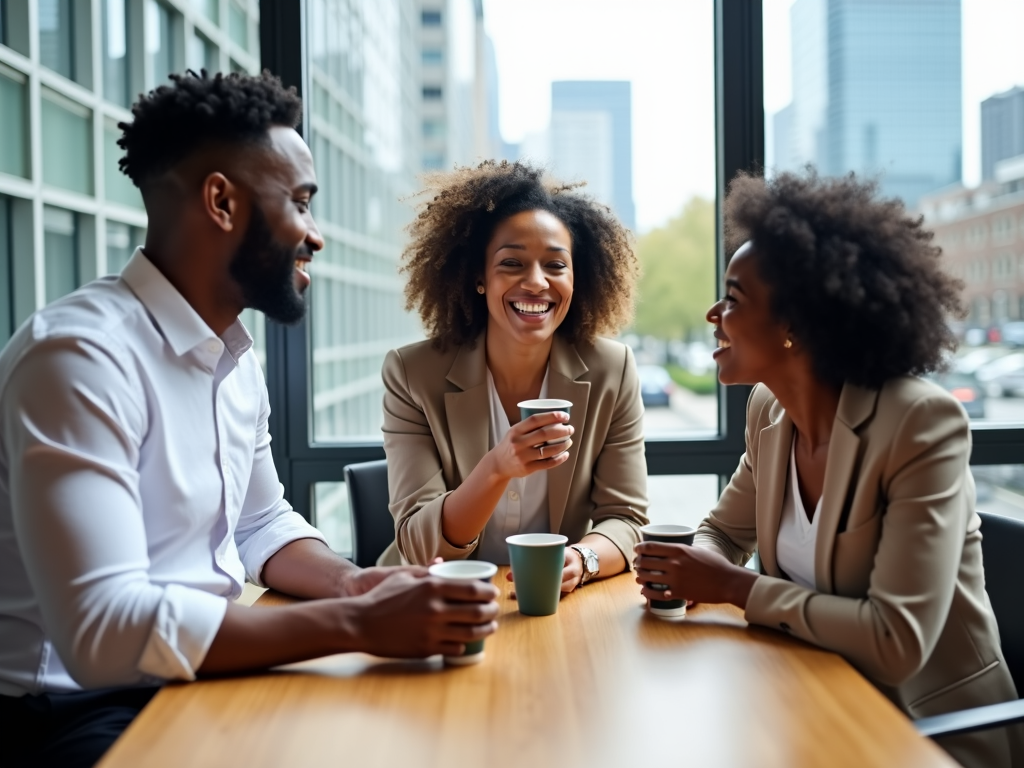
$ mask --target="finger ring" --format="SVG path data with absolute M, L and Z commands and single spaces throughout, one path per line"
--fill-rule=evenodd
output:
M 537 447 L 540 455 L 540 458 L 543 459 L 544 457 L 543 450 L 544 446 L 542 445 Z

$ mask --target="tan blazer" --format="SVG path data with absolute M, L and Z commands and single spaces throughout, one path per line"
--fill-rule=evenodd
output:
M 1001 652 L 998 631 L 985 588 L 974 482 L 968 466 L 971 444 L 969 424 L 962 407 L 940 387 L 913 377 L 899 377 L 876 391 L 847 385 L 843 388 L 830 442 L 815 554 L 816 592 L 789 581 L 776 562 L 776 547 L 793 433 L 792 421 L 767 388 L 760 384 L 752 391 L 747 410 L 746 452 L 717 506 L 699 528 L 696 544 L 717 550 L 735 563 L 743 563 L 757 547 L 764 575 L 755 582 L 745 614 L 749 622 L 775 628 L 844 656 L 912 718 L 1016 699 L 1014 686 Z M 1002 729 L 939 742 L 966 765 L 1010 766 L 1010 749 L 1024 750 L 1020 729 Z M 1024 760 L 1024 751 L 1014 753 L 1017 760 Z
M 395 519 L 396 541 L 380 558 L 381 565 L 403 561 L 423 565 L 438 556 L 447 559 L 469 558 L 479 544 L 479 537 L 464 547 L 452 546 L 441 533 L 443 499 L 464 480 L 488 451 L 490 418 L 484 337 L 473 346 L 454 347 L 442 354 L 426 341 L 388 352 L 384 365 L 384 446 L 387 457 L 391 511 Z M 573 346 L 556 334 L 549 359 L 548 396 L 572 401 L 571 423 L 575 428 L 569 460 L 548 472 L 549 528 L 575 542 L 592 530 L 610 539 L 630 561 L 640 526 L 647 523 L 646 467 L 639 382 L 632 353 L 626 345 L 606 339 Z

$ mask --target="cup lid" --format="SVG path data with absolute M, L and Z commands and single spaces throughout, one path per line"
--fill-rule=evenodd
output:
M 547 398 L 545 399 L 532 399 L 519 402 L 516 407 L 525 408 L 543 408 L 548 409 L 567 408 L 571 408 L 573 404 L 569 401 L 561 399 L 553 399 Z
M 691 526 L 672 524 L 648 524 L 639 529 L 641 533 L 645 533 L 653 535 L 670 536 L 684 536 L 694 534 L 697 530 Z
M 497 573 L 497 566 L 491 562 L 471 560 L 453 560 L 431 565 L 428 569 L 428 573 L 432 576 L 451 579 L 467 579 L 474 580 L 491 578 Z
M 522 546 L 545 547 L 545 546 L 564 545 L 569 541 L 565 535 L 545 533 L 528 533 L 526 534 L 517 534 L 505 538 L 507 544 Z

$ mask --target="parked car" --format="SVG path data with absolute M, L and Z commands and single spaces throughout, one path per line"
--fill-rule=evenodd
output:
M 961 356 L 952 361 L 952 370 L 963 373 L 974 374 L 983 366 L 997 359 L 1011 354 L 1010 350 L 1000 346 L 985 346 L 968 351 Z
M 1018 396 L 1024 393 L 1024 352 L 1015 352 L 993 360 L 979 367 L 974 375 L 988 397 L 1002 397 Z
M 637 370 L 640 381 L 642 403 L 645 408 L 652 407 L 667 407 L 670 403 L 671 394 L 675 389 L 675 385 L 668 372 L 665 368 L 655 365 L 638 365 Z
M 1012 348 L 1019 348 L 1024 347 L 1024 321 L 1011 321 L 1004 324 L 1001 331 L 1003 343 Z
M 970 419 L 983 419 L 985 415 L 985 407 L 986 395 L 985 390 L 973 374 L 952 371 L 947 373 L 936 373 L 927 377 L 951 393 L 961 403 Z

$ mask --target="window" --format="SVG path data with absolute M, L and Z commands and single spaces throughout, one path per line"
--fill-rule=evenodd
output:
M 75 57 L 76 37 L 74 27 L 74 13 L 75 3 L 71 0 L 38 0 L 38 16 L 40 47 L 40 60 L 43 65 L 70 79 L 75 79 Z
M 145 44 L 148 63 L 147 88 L 153 88 L 166 80 L 168 75 L 178 71 L 178 61 L 177 46 L 180 34 L 178 30 L 181 18 L 166 6 L 156 0 L 146 0 L 145 9 Z
M 205 69 L 210 76 L 220 71 L 218 51 L 214 44 L 198 31 L 194 31 L 189 41 L 189 50 L 188 54 L 189 66 L 197 72 Z
M 442 97 L 442 88 L 433 86 L 424 86 L 422 89 L 422 98 L 427 101 L 434 100 L 440 100 Z
M 29 177 L 29 165 L 28 122 L 26 99 L 27 93 L 27 78 L 19 72 L 0 64 L 0 135 L 3 139 L 0 143 L 0 172 L 25 178 Z
M 104 172 L 105 196 L 108 201 L 117 203 L 139 209 L 144 208 L 140 192 L 126 175 L 121 172 L 119 165 L 119 159 L 123 156 L 123 152 L 117 143 L 121 136 L 121 131 L 117 126 L 117 121 L 107 117 L 104 121 Z
M 43 210 L 45 269 L 45 296 L 47 304 L 73 291 L 81 284 L 80 275 L 80 214 L 60 208 L 45 206 Z
M 92 115 L 91 111 L 55 92 L 44 88 L 42 92 L 41 119 L 43 154 L 43 181 L 47 184 L 91 196 L 93 188 Z
M 440 66 L 443 62 L 443 54 L 442 50 L 430 48 L 432 49 L 423 49 L 421 56 L 421 61 L 424 66 Z
M 192 0 L 192 5 L 215 24 L 219 24 L 219 0 Z
M 128 31 L 128 0 L 102 0 L 103 23 L 103 82 L 104 98 L 125 108 L 130 105 L 131 93 L 129 78 Z
M 106 240 L 107 274 L 119 274 L 130 259 L 136 247 L 144 244 L 144 231 L 124 223 L 107 220 L 106 225 Z
M 444 123 L 437 120 L 424 120 L 422 124 L 422 134 L 424 138 L 436 138 L 444 136 Z
M 29 53 L 28 44 L 29 37 L 28 30 L 28 0 L 0 0 L 0 44 L 7 46 L 27 57 Z
M 424 153 L 422 161 L 424 170 L 442 170 L 445 166 L 445 156 L 443 152 L 431 152 L 427 153 Z
M 13 258 L 13 242 L 11 200 L 5 196 L 0 196 L 0 344 L 5 344 L 10 337 L 14 330 L 12 256 Z
M 229 34 L 233 42 L 234 42 L 244 50 L 248 50 L 248 20 L 245 10 L 233 1 L 228 3 L 228 12 Z
M 423 27 L 439 27 L 442 23 L 442 15 L 440 11 L 431 11 L 425 10 L 421 12 L 421 22 Z

